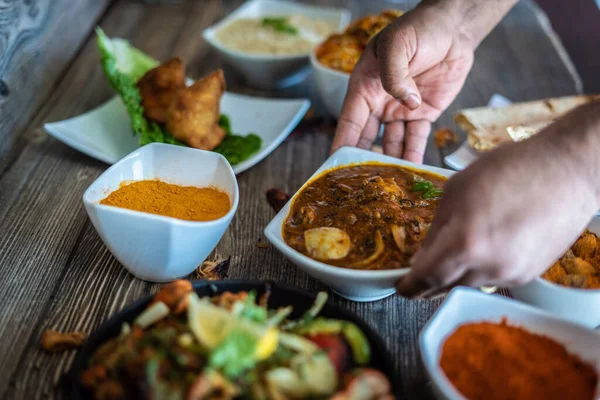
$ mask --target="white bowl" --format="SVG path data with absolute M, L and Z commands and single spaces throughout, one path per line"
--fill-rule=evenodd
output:
M 339 295 L 348 299 L 362 302 L 379 300 L 395 293 L 395 284 L 400 277 L 408 272 L 408 269 L 383 270 L 362 270 L 350 269 L 332 266 L 315 260 L 295 250 L 287 245 L 282 236 L 282 226 L 289 213 L 290 206 L 300 191 L 315 177 L 324 171 L 338 166 L 355 164 L 373 161 L 403 166 L 427 172 L 432 172 L 449 178 L 455 172 L 439 168 L 417 164 L 365 150 L 348 147 L 343 147 L 336 151 L 315 173 L 292 198 L 267 226 L 264 232 L 268 240 L 284 255 L 304 271 L 310 275 L 330 286 Z
M 217 50 L 225 61 L 236 69 L 244 76 L 248 83 L 256 87 L 263 88 L 286 87 L 297 83 L 304 79 L 310 71 L 307 67 L 309 54 L 280 55 L 258 54 L 247 53 L 229 48 L 222 43 L 216 38 L 215 33 L 222 27 L 239 18 L 259 18 L 267 16 L 282 16 L 295 14 L 334 21 L 338 24 L 338 29 L 342 30 L 347 26 L 350 20 L 350 11 L 345 9 L 314 6 L 274 0 L 256 0 L 247 2 L 217 24 L 206 29 L 203 33 L 203 37 L 213 48 Z
M 455 288 L 449 295 L 422 331 L 419 338 L 422 361 L 432 381 L 435 394 L 438 399 L 451 400 L 466 400 L 463 396 L 456 390 L 439 366 L 442 347 L 446 339 L 450 335 L 461 325 L 468 323 L 485 321 L 500 322 L 505 316 L 508 322 L 526 329 L 534 333 L 545 335 L 554 339 L 564 345 L 570 353 L 574 354 L 595 367 L 596 371 L 600 371 L 600 334 L 580 326 L 557 318 L 543 311 L 507 298 L 496 295 L 486 295 L 474 289 L 466 288 Z M 600 395 L 600 383 L 596 393 Z
M 156 282 L 166 282 L 188 275 L 201 264 L 216 246 L 230 223 L 237 209 L 239 199 L 238 186 L 233 170 L 225 158 L 219 154 L 181 146 L 153 143 L 136 150 L 106 170 L 84 193 L 83 200 L 87 213 L 99 235 L 112 253 L 133 275 L 141 279 Z M 122 181 L 142 180 L 159 179 L 169 183 L 199 187 L 214 186 L 224 191 L 229 195 L 232 205 L 230 211 L 224 216 L 216 220 L 205 222 L 188 221 L 106 205 L 98 203 L 111 192 L 118 188 Z
M 541 308 L 567 320 L 581 324 L 592 329 L 600 327 L 600 289 L 578 289 L 561 286 L 548 281 L 540 277 L 525 285 L 511 288 L 510 291 L 513 297 L 519 300 Z M 600 235 L 600 217 L 595 215 L 588 227 L 589 230 Z
M 317 58 L 315 53 L 316 49 L 310 55 L 310 61 L 318 94 L 327 112 L 334 118 L 339 118 L 347 90 L 350 77 L 350 74 L 327 67 L 320 63 Z

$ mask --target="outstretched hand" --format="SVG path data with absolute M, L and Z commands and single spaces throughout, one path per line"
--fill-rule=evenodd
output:
M 422 162 L 432 124 L 454 99 L 462 87 L 473 62 L 474 41 L 458 29 L 451 14 L 430 6 L 422 6 L 400 17 L 371 40 L 351 75 L 348 90 L 336 131 L 332 151 L 343 146 L 354 146 L 370 150 L 380 130 L 380 126 L 384 124 L 383 153 L 418 163 Z

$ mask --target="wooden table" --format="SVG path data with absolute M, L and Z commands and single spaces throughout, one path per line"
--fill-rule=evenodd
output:
M 155 292 L 159 286 L 138 280 L 125 271 L 103 244 L 86 216 L 81 199 L 84 189 L 108 167 L 47 136 L 40 128 L 44 122 L 65 119 L 92 109 L 113 96 L 100 69 L 93 29 L 99 23 L 110 36 L 121 36 L 160 60 L 176 54 L 187 60 L 189 76 L 196 77 L 221 65 L 218 57 L 202 40 L 201 31 L 237 7 L 241 1 L 198 0 L 165 6 L 148 6 L 137 0 L 53 1 L 2 2 L 0 11 L 0 288 L 0 399 L 62 397 L 61 378 L 72 362 L 75 351 L 48 355 L 39 349 L 40 336 L 45 329 L 91 331 L 108 317 L 132 301 Z M 523 0 L 479 47 L 472 72 L 461 94 L 439 121 L 438 126 L 450 126 L 453 113 L 461 107 L 484 105 L 495 91 L 517 101 L 577 93 L 581 84 L 543 15 L 531 0 Z M 268 279 L 293 284 L 314 292 L 325 287 L 297 269 L 273 248 L 258 248 L 256 244 L 274 213 L 265 200 L 264 191 L 275 186 L 293 193 L 326 158 L 332 137 L 328 132 L 306 132 L 289 139 L 260 164 L 239 176 L 240 206 L 234 221 L 215 251 L 214 257 L 232 257 L 229 278 Z M 381 334 L 395 361 L 396 374 L 403 398 L 420 399 L 430 397 L 417 346 L 418 333 L 436 309 L 440 301 L 409 301 L 395 296 L 369 304 L 353 303 L 332 295 L 333 301 L 357 313 Z M 442 154 L 431 145 L 426 155 L 426 164 L 442 165 Z M 226 71 L 230 90 L 248 91 L 231 71 Z M 295 89 L 276 93 L 260 93 L 272 96 L 289 96 L 296 93 Z M 350 6 L 360 9 L 364 3 L 354 0 Z M 345 1 L 317 1 L 339 5 Z

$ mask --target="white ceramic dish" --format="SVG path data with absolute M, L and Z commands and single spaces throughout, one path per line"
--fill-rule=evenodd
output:
M 166 282 L 188 275 L 201 264 L 215 247 L 229 225 L 237 209 L 239 198 L 237 181 L 230 165 L 224 157 L 216 153 L 179 146 L 155 143 L 144 146 L 130 154 L 104 172 L 84 193 L 83 200 L 87 213 L 99 235 L 112 253 L 132 274 L 141 279 L 156 282 Z M 185 221 L 168 217 L 99 204 L 99 202 L 124 181 L 158 179 L 174 184 L 203 187 L 214 186 L 224 191 L 229 195 L 232 205 L 231 210 L 223 217 L 214 221 L 202 222 Z
M 496 295 L 486 295 L 474 289 L 466 288 L 455 288 L 449 295 L 422 331 L 419 339 L 422 360 L 432 381 L 435 394 L 438 399 L 449 400 L 466 400 L 453 386 L 439 366 L 442 345 L 447 337 L 458 327 L 466 323 L 485 321 L 500 322 L 504 316 L 509 323 L 523 327 L 532 332 L 545 335 L 554 339 L 563 344 L 569 352 L 592 364 L 600 372 L 600 334 L 580 326 L 559 319 L 543 311 L 507 298 Z M 600 383 L 596 393 L 600 395 Z
M 549 282 L 539 277 L 528 284 L 510 289 L 512 296 L 517 299 L 548 311 L 564 319 L 581 324 L 592 329 L 600 327 L 600 290 L 587 290 L 568 288 Z M 595 216 L 587 228 L 596 234 L 600 234 L 600 216 Z
M 109 164 L 113 164 L 133 151 L 139 148 L 138 138 L 133 135 L 129 116 L 120 97 L 115 97 L 104 104 L 79 116 L 67 120 L 44 124 L 44 129 L 55 138 L 89 156 Z M 246 96 L 226 92 L 221 99 L 221 112 L 229 116 L 234 133 L 245 135 L 252 132 L 260 136 L 263 142 L 261 149 L 247 160 L 234 166 L 234 171 L 237 175 L 257 164 L 273 151 L 290 133 L 300 121 L 310 106 L 309 99 L 270 99 Z
M 345 98 L 350 77 L 350 74 L 332 69 L 321 64 L 317 59 L 314 50 L 310 56 L 310 61 L 318 94 L 326 110 L 332 117 L 337 118 L 340 116 L 343 103 Z
M 391 295 L 395 292 L 395 282 L 403 275 L 407 273 L 408 269 L 396 270 L 378 270 L 374 271 L 349 269 L 336 267 L 317 261 L 294 250 L 285 243 L 282 236 L 282 226 L 289 213 L 290 207 L 296 196 L 296 194 L 275 217 L 265 229 L 265 234 L 268 240 L 283 254 L 305 272 L 328 285 L 338 294 L 353 301 L 375 301 Z M 335 152 L 313 175 L 298 192 L 302 190 L 315 176 L 319 175 L 324 171 L 338 166 L 355 164 L 373 161 L 409 167 L 422 171 L 431 172 L 447 177 L 451 176 L 455 172 L 429 166 L 416 164 L 395 158 L 364 150 L 348 147 L 343 147 Z
M 343 30 L 348 25 L 351 15 L 347 9 L 321 7 L 283 1 L 269 0 L 255 0 L 247 2 L 217 24 L 206 29 L 203 33 L 204 38 L 220 55 L 226 62 L 242 73 L 248 83 L 256 87 L 265 88 L 270 88 L 290 86 L 303 80 L 309 71 L 307 67 L 309 54 L 285 55 L 263 55 L 246 53 L 228 48 L 215 37 L 215 32 L 222 27 L 236 19 L 243 18 L 259 18 L 267 16 L 282 16 L 294 14 L 333 21 L 338 25 L 339 30 Z

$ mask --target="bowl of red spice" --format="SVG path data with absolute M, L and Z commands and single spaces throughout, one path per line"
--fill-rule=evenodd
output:
M 596 400 L 600 393 L 598 373 L 600 369 L 600 334 L 578 325 L 559 319 L 541 310 L 498 295 L 487 295 L 473 289 L 459 288 L 453 290 L 420 334 L 420 344 L 422 360 L 431 379 L 437 399 L 450 399 L 522 400 L 529 399 L 560 400 L 565 399 Z
M 230 165 L 224 157 L 217 153 L 161 143 L 152 143 L 133 152 L 106 170 L 84 193 L 83 201 L 90 220 L 107 247 L 129 272 L 141 279 L 156 282 L 167 282 L 188 275 L 196 269 L 214 249 L 229 225 L 237 209 L 239 196 L 237 181 Z

